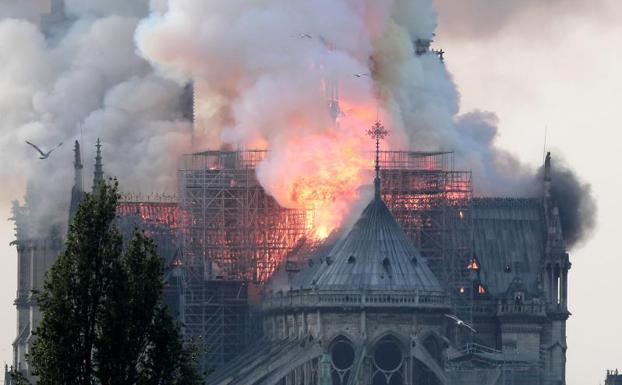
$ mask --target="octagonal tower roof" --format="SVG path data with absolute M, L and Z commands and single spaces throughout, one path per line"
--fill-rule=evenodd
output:
M 377 193 L 347 235 L 337 242 L 331 250 L 323 256 L 321 265 L 311 274 L 306 276 L 304 282 L 300 282 L 294 287 L 302 287 L 329 290 L 350 290 L 354 289 L 401 290 L 420 289 L 438 291 L 443 289 L 421 255 L 407 237 L 382 199 Z

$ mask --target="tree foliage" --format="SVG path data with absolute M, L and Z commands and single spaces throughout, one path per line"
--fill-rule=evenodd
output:
M 158 255 L 154 243 L 138 229 L 125 248 L 115 221 L 117 203 L 119 198 L 117 181 L 110 184 L 101 184 L 96 195 L 87 194 L 70 225 L 64 250 L 48 273 L 43 291 L 37 298 L 43 317 L 37 332 L 30 360 L 41 385 L 84 385 L 91 384 L 114 385 L 128 384 L 151 385 L 190 385 L 202 383 L 181 341 L 177 327 L 164 306 L 162 292 L 163 260 Z
M 10 378 L 12 382 L 11 383 L 15 385 L 30 385 L 30 383 L 24 374 L 14 369 L 12 369 L 9 373 Z

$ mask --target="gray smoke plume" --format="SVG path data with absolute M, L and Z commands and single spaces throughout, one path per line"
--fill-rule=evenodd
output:
M 587 240 L 592 233 L 596 224 L 597 208 L 596 202 L 591 190 L 591 185 L 582 181 L 564 162 L 554 158 L 551 173 L 551 194 L 552 200 L 558 205 L 561 224 L 564 237 L 567 247 L 572 248 L 580 245 Z M 538 180 L 541 181 L 544 174 L 544 170 L 542 166 L 537 173 Z
M 14 1 L 0 7 L 0 74 L 0 162 L 20 166 L 1 169 L 0 177 L 14 184 L 2 193 L 5 201 L 22 193 L 27 180 L 31 181 L 33 193 L 46 197 L 41 213 L 64 213 L 52 216 L 64 219 L 71 181 L 71 145 L 74 139 L 83 139 L 86 185 L 88 189 L 95 138 L 103 138 L 105 172 L 118 177 L 124 189 L 134 191 L 174 191 L 178 156 L 195 148 L 265 148 L 271 150 L 269 158 L 257 168 L 260 182 L 284 206 L 294 206 L 302 201 L 328 205 L 328 218 L 344 216 L 360 198 L 360 187 L 368 182 L 369 159 L 364 154 L 374 146 L 364 132 L 379 117 L 391 131 L 386 147 L 404 150 L 455 150 L 456 168 L 473 170 L 476 195 L 529 196 L 539 188 L 535 171 L 495 144 L 499 121 L 493 112 L 477 111 L 459 114 L 459 92 L 444 64 L 432 53 L 415 55 L 415 41 L 428 41 L 434 37 L 438 17 L 433 0 L 254 0 L 111 0 L 66 0 L 66 22 L 46 38 L 37 24 L 45 22 L 45 1 Z M 589 189 L 575 188 L 576 194 L 559 197 L 570 245 L 588 233 L 593 220 L 576 221 L 591 212 Z M 183 88 L 189 81 L 195 85 L 197 125 L 193 129 L 183 116 L 181 106 Z M 26 139 L 48 148 L 62 140 L 65 144 L 50 159 L 41 162 L 24 143 Z M 512 6 L 491 5 L 490 12 L 519 12 Z M 326 108 L 333 99 L 338 99 L 340 110 Z M 562 173 L 558 182 L 573 180 Z M 441 12 L 448 12 L 441 1 Z
M 301 195 L 330 197 L 331 214 L 344 212 L 357 198 L 341 191 L 333 195 L 322 189 L 335 181 L 348 191 L 367 180 L 355 171 L 368 165 L 356 155 L 370 148 L 365 129 L 379 116 L 392 131 L 387 143 L 392 149 L 455 151 L 457 168 L 473 170 L 475 194 L 486 196 L 531 196 L 541 188 L 535 171 L 508 152 L 497 147 L 498 119 L 494 113 L 481 111 L 459 114 L 459 92 L 444 64 L 432 53 L 416 56 L 414 42 L 431 41 L 437 25 L 437 14 L 432 0 L 398 0 L 382 2 L 363 0 L 242 1 L 238 0 L 170 0 L 166 7 L 153 8 L 150 17 L 142 21 L 136 35 L 138 50 L 164 76 L 181 82 L 192 80 L 197 87 L 198 134 L 214 145 L 225 144 L 237 147 L 261 147 L 271 150 L 269 160 L 259 165 L 258 176 L 265 188 L 284 206 L 294 206 Z M 590 210 L 579 207 L 590 200 L 589 189 L 578 189 L 574 200 L 560 196 L 560 206 L 564 214 L 570 245 L 574 245 L 594 222 L 587 219 L 585 229 L 573 225 L 572 213 L 589 215 Z M 332 123 L 327 101 L 336 93 L 330 86 L 337 84 L 341 108 L 336 125 Z M 513 1 L 511 6 L 489 5 L 490 12 L 511 13 L 519 5 Z M 309 179 L 321 180 L 319 189 L 308 186 Z M 342 170 L 354 170 L 343 179 Z M 558 184 L 568 180 L 562 172 Z
M 0 154 L 0 163 L 15 167 L 2 167 L 0 177 L 9 184 L 0 195 L 4 203 L 24 194 L 26 180 L 30 182 L 29 196 L 41 198 L 30 206 L 35 217 L 46 218 L 45 222 L 65 220 L 72 180 L 72 144 L 75 139 L 82 141 L 85 189 L 91 186 L 95 139 L 99 137 L 103 143 L 104 166 L 106 174 L 117 176 L 125 190 L 138 192 L 175 191 L 175 176 L 178 154 L 190 151 L 191 124 L 182 118 L 180 103 L 183 86 L 155 74 L 148 62 L 135 54 L 134 33 L 140 19 L 148 14 L 149 1 L 66 0 L 63 15 L 50 15 L 50 1 L 14 1 L 0 7 Z M 39 160 L 34 150 L 25 144 L 26 139 L 44 148 L 64 142 L 47 160 Z M 52 0 L 51 5 L 57 6 L 63 2 Z

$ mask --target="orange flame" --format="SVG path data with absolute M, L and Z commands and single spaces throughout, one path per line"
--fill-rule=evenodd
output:
M 350 209 L 351 203 L 358 199 L 360 186 L 372 180 L 368 176 L 369 163 L 364 150 L 370 143 L 362 134 L 358 136 L 349 135 L 336 129 L 320 134 L 309 135 L 299 139 L 280 152 L 283 159 L 273 159 L 282 166 L 275 184 L 271 184 L 273 194 L 279 203 L 285 207 L 307 209 L 311 210 L 305 220 L 310 237 L 319 240 L 326 238 L 335 229 L 340 226 Z

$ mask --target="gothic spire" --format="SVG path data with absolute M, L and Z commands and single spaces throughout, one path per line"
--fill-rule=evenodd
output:
M 559 209 L 555 201 L 552 196 L 552 169 L 551 154 L 549 151 L 546 155 L 544 167 L 544 194 L 543 201 L 544 205 L 545 219 L 547 223 L 548 234 L 547 241 L 547 250 L 557 249 L 562 251 L 565 247 L 561 225 L 561 220 L 559 214 Z
M 551 180 L 552 182 L 551 173 L 551 153 L 547 152 L 544 165 L 544 196 L 545 200 L 549 200 L 551 196 Z
M 79 142 L 76 139 L 74 146 L 74 187 L 81 191 L 83 190 L 82 183 L 82 173 L 83 165 L 81 161 L 80 146 Z
M 380 149 L 380 140 L 385 138 L 388 134 L 388 131 L 384 126 L 383 127 L 378 119 L 373 126 L 369 129 L 367 133 L 371 137 L 376 140 L 375 172 L 374 187 L 375 195 L 375 199 L 379 200 L 381 196 L 380 175 L 379 155 Z
M 96 145 L 97 150 L 96 152 L 94 172 L 93 187 L 93 193 L 96 193 L 98 185 L 104 181 L 103 174 L 103 166 L 102 162 L 101 149 L 102 145 L 100 140 L 98 137 Z
M 71 221 L 71 219 L 77 210 L 79 204 L 82 199 L 84 191 L 83 192 L 82 173 L 83 165 L 81 161 L 80 146 L 78 141 L 76 139 L 74 146 L 74 184 L 71 191 L 71 196 L 69 217 Z

